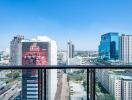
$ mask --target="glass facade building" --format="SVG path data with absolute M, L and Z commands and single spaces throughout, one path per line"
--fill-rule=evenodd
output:
M 119 53 L 119 33 L 114 32 L 110 32 L 110 33 L 103 34 L 101 37 L 100 45 L 99 46 L 99 55 L 100 59 L 107 60 L 114 59 L 112 60 L 118 59 Z

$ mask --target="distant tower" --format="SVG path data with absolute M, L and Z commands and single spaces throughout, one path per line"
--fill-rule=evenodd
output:
M 21 65 L 21 55 L 22 57 L 21 52 L 21 45 L 20 45 L 22 40 L 24 39 L 24 36 L 18 35 L 14 37 L 10 43 L 10 57 L 11 57 L 10 61 L 11 65 Z
M 69 58 L 73 58 L 74 56 L 74 43 L 73 45 L 71 41 L 68 41 L 67 43 L 68 45 L 68 49 L 67 47 L 68 51 L 67 49 L 68 55 Z
M 69 64 L 69 59 L 74 57 L 74 51 L 75 47 L 73 43 L 72 45 L 72 41 L 68 41 L 67 44 L 67 64 Z
M 74 51 L 75 47 L 72 43 L 72 59 L 74 56 Z

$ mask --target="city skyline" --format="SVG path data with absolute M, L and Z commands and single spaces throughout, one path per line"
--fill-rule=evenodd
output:
M 26 38 L 30 38 L 35 37 L 39 35 L 45 35 L 50 37 L 57 41 L 57 43 L 59 47 L 59 49 L 66 49 L 67 45 L 66 47 L 67 40 L 72 40 L 75 45 L 76 50 L 98 50 L 98 46 L 100 41 L 100 36 L 105 33 L 112 32 L 119 32 L 120 34 L 124 33 L 127 34 L 131 34 L 132 30 L 130 26 L 132 25 L 132 19 L 131 21 L 132 13 L 131 15 L 132 10 L 130 9 L 132 9 L 131 5 L 132 1 L 128 0 L 127 1 L 121 0 L 99 0 L 101 1 L 95 0 L 82 0 L 84 1 L 76 0 L 67 0 L 63 1 L 59 0 L 53 1 L 55 0 L 18 0 L 1 0 L 0 3 L 0 14 L 1 12 L 0 19 L 1 24 L 0 22 L 1 31 L 0 29 L 1 37 L 0 42 L 4 44 L 0 44 L 0 49 L 6 48 L 9 47 L 9 43 L 14 36 L 18 34 L 26 36 L 24 37 Z

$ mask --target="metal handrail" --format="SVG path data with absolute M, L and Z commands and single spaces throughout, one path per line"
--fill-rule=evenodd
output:
M 132 69 L 132 65 L 44 65 L 40 66 L 32 65 L 22 65 L 14 66 L 8 65 L 10 66 L 0 66 L 0 69 L 117 69 L 115 68 L 120 69 Z
M 95 79 L 96 69 L 132 69 L 132 65 L 42 65 L 44 66 L 24 65 L 13 66 L 9 65 L 11 66 L 0 66 L 0 70 L 7 69 L 22 69 L 20 70 L 25 69 L 36 69 L 40 70 L 40 71 L 42 75 L 42 70 L 44 73 L 44 87 L 46 87 L 46 70 L 51 69 L 86 69 L 87 71 L 87 98 L 89 98 L 89 95 L 91 97 L 90 100 L 95 100 L 95 85 L 96 77 Z M 41 93 L 40 95 L 42 96 L 38 99 L 41 100 L 46 100 L 46 88 L 44 88 L 44 96 L 43 98 Z M 40 80 L 42 83 L 42 76 Z M 89 92 L 90 89 L 90 94 Z M 90 84 L 90 88 L 89 86 Z M 42 89 L 41 90 L 42 92 Z

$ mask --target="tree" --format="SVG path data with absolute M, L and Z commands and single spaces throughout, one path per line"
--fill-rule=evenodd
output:
M 9 79 L 13 78 L 11 79 L 15 79 L 19 77 L 20 76 L 19 72 L 12 72 L 14 73 L 10 73 L 6 74 L 6 78 L 7 76 Z
M 13 74 L 13 78 L 15 79 L 19 77 L 21 75 L 17 72 L 16 72 L 14 73 Z
M 7 76 L 5 77 L 12 78 L 12 73 L 9 73 L 5 75 Z

